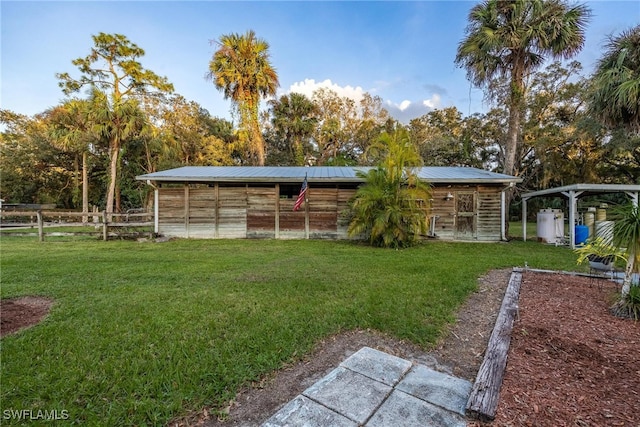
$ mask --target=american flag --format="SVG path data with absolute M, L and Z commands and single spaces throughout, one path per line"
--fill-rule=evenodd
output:
M 302 184 L 302 186 L 298 197 L 294 205 L 293 210 L 294 211 L 298 211 L 305 199 L 305 198 L 308 186 L 307 183 L 307 177 L 305 174 L 305 178 Z

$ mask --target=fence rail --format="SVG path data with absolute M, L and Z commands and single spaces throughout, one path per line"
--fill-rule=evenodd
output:
M 152 213 L 107 213 L 106 211 L 96 212 L 55 211 L 49 210 L 18 210 L 2 209 L 0 213 L 0 230 L 19 227 L 37 227 L 39 241 L 44 241 L 46 227 L 70 227 L 93 226 L 102 230 L 102 238 L 106 241 L 111 236 L 118 236 L 136 234 L 149 234 L 149 232 L 139 231 L 133 234 L 128 228 L 154 227 L 154 217 Z M 18 221 L 5 222 L 4 218 L 17 218 Z M 80 218 L 80 221 L 72 221 L 71 218 Z M 25 217 L 30 219 L 24 222 Z

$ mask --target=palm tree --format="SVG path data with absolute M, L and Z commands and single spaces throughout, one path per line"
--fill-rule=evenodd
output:
M 421 234 L 426 234 L 431 195 L 430 186 L 419 179 L 413 168 L 421 164 L 421 159 L 405 128 L 396 128 L 392 134 L 384 132 L 370 148 L 370 154 L 380 159 L 377 167 L 371 169 L 366 173 L 358 172 L 359 177 L 367 180 L 357 191 L 352 204 L 352 217 L 348 230 L 350 236 L 363 235 L 375 246 L 399 248 L 409 246 L 415 242 Z
M 506 77 L 509 84 L 508 99 L 507 103 L 509 111 L 508 129 L 503 170 L 505 174 L 513 175 L 515 168 L 515 160 L 521 125 L 521 119 L 524 106 L 525 80 L 528 75 L 543 64 L 547 56 L 557 59 L 571 57 L 578 53 L 583 45 L 585 37 L 585 26 L 590 14 L 590 9 L 583 5 L 570 6 L 563 0 L 486 0 L 472 8 L 469 14 L 469 22 L 464 40 L 459 44 L 455 61 L 457 65 L 466 67 L 468 77 L 474 85 L 488 87 L 496 77 Z
M 88 162 L 87 157 L 94 139 L 91 130 L 92 125 L 89 119 L 89 112 L 90 104 L 87 100 L 73 99 L 68 101 L 64 104 L 52 110 L 50 118 L 52 125 L 51 133 L 55 143 L 56 143 L 64 150 L 70 151 L 77 154 L 80 153 L 82 157 L 82 213 L 88 213 Z M 83 215 L 83 223 L 87 223 L 88 217 Z
M 259 126 L 259 102 L 261 97 L 274 96 L 279 85 L 277 73 L 269 61 L 269 44 L 255 35 L 254 31 L 250 30 L 243 35 L 234 33 L 221 36 L 218 42 L 219 48 L 214 54 L 209 64 L 209 72 L 208 76 L 219 90 L 223 91 L 225 99 L 231 99 L 239 114 L 239 127 L 238 136 L 241 144 L 248 144 L 252 163 L 260 166 L 264 165 L 265 157 L 264 141 Z
M 623 205 L 614 209 L 612 217 L 615 221 L 613 229 L 613 242 L 615 246 L 624 250 L 626 258 L 625 274 L 621 291 L 621 298 L 612 308 L 612 312 L 616 315 L 622 317 L 631 317 L 640 310 L 636 305 L 627 303 L 627 299 L 630 294 L 632 273 L 640 273 L 640 209 L 637 202 Z
M 309 139 L 313 133 L 317 124 L 318 119 L 314 116 L 317 110 L 316 105 L 308 98 L 304 94 L 292 93 L 283 96 L 276 100 L 269 101 L 272 108 L 272 117 L 271 122 L 278 136 L 284 139 L 289 145 L 292 157 L 296 165 L 304 165 L 305 157 L 303 141 Z
M 626 31 L 615 37 L 610 37 L 605 53 L 599 61 L 592 79 L 592 92 L 590 102 L 590 112 L 608 126 L 612 128 L 620 127 L 636 134 L 640 133 L 640 25 Z
M 91 119 L 97 123 L 97 129 L 101 136 L 109 140 L 109 186 L 106 202 L 106 212 L 110 215 L 113 211 L 118 177 L 117 173 L 122 143 L 133 134 L 134 122 L 138 121 L 140 112 L 136 99 L 146 96 L 150 96 L 173 92 L 173 85 L 164 77 L 160 77 L 150 70 L 144 68 L 138 60 L 146 52 L 123 35 L 101 33 L 93 36 L 94 45 L 89 55 L 72 61 L 80 70 L 81 74 L 78 78 L 73 78 L 67 73 L 56 74 L 61 88 L 66 95 L 80 91 L 84 87 L 90 88 L 93 98 L 90 102 L 98 109 L 91 112 Z
M 109 182 L 107 196 L 106 212 L 110 214 L 114 211 L 112 207 L 115 199 L 116 211 L 119 211 L 119 197 L 117 197 L 117 178 L 120 161 L 121 148 L 123 143 L 134 137 L 142 134 L 147 128 L 148 122 L 146 116 L 140 107 L 138 101 L 134 98 L 115 100 L 110 100 L 108 94 L 94 88 L 90 100 L 91 106 L 89 112 L 89 119 L 92 124 L 92 130 L 99 138 L 108 143 L 109 163 Z

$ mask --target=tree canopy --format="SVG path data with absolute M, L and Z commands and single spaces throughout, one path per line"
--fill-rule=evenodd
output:
M 270 61 L 268 49 L 269 45 L 265 40 L 258 38 L 252 29 L 243 34 L 233 33 L 221 36 L 217 42 L 218 48 L 209 64 L 209 77 L 218 89 L 223 91 L 225 99 L 231 99 L 239 115 L 239 127 L 238 131 L 240 144 L 247 145 L 252 164 L 261 166 L 265 164 L 265 153 L 264 142 L 259 125 L 259 102 L 262 97 L 275 95 L 279 83 L 277 73 Z
M 91 111 L 90 118 L 98 129 L 98 134 L 109 142 L 109 152 L 110 165 L 108 171 L 109 183 L 106 201 L 106 211 L 110 213 L 114 212 L 114 201 L 117 197 L 117 177 L 121 146 L 143 128 L 145 118 L 138 108 L 139 99 L 151 93 L 151 89 L 161 92 L 173 92 L 173 86 L 165 77 L 161 77 L 146 68 L 137 60 L 145 54 L 144 50 L 133 43 L 124 35 L 100 33 L 93 36 L 94 46 L 86 57 L 77 58 L 71 62 L 78 67 L 81 76 L 74 78 L 67 73 L 60 73 L 55 76 L 60 80 L 59 85 L 66 95 L 79 92 L 83 87 L 91 88 Z
M 640 134 L 640 24 L 615 36 L 611 36 L 605 47 L 605 52 L 598 62 L 592 81 L 591 107 L 590 112 L 605 124 L 612 128 L 621 127 L 635 134 Z
M 509 86 L 508 106 L 509 112 L 508 131 L 503 169 L 505 174 L 513 174 L 519 137 L 525 89 L 525 80 L 531 72 L 539 68 L 547 58 L 570 58 L 579 52 L 584 43 L 584 35 L 586 23 L 590 15 L 590 10 L 584 5 L 569 6 L 564 0 L 486 0 L 470 9 L 465 38 L 460 42 L 455 60 L 456 64 L 465 68 L 469 79 L 476 86 L 488 87 L 496 77 L 507 77 Z

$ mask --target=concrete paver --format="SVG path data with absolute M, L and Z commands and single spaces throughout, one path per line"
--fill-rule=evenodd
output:
M 421 399 L 462 415 L 465 415 L 466 405 L 472 387 L 471 383 L 465 380 L 438 372 L 421 365 L 416 365 L 396 387 L 398 389 Z
M 362 426 L 373 427 L 422 426 L 445 427 L 466 427 L 464 415 L 466 403 L 472 386 L 468 381 L 435 371 L 422 365 L 415 365 L 408 361 L 370 348 L 364 347 L 344 361 L 335 369 L 282 408 L 264 423 L 262 427 L 300 427 L 329 426 L 345 427 Z
M 298 396 L 279 411 L 266 422 L 262 427 L 280 427 L 291 426 L 322 427 L 332 426 L 339 427 L 358 427 L 357 423 L 303 396 Z
M 344 361 L 339 365 L 350 370 L 361 374 L 390 386 L 395 386 L 405 374 L 412 366 L 411 362 L 368 347 L 363 347 L 362 349 Z
M 324 378 L 303 392 L 304 395 L 360 424 L 364 424 L 371 415 L 382 403 L 392 390 L 391 387 L 362 375 L 342 367 L 338 367 Z
M 438 406 L 431 404 L 402 391 L 394 390 L 394 391 L 367 423 L 365 427 L 466 427 L 466 422 L 464 417 L 448 411 Z

